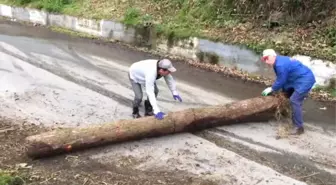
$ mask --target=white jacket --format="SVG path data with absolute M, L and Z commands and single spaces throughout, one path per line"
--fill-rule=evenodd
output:
M 154 115 L 155 114 L 156 114 L 161 111 L 160 110 L 157 104 L 155 95 L 154 90 L 154 84 L 156 80 L 157 76 L 157 64 L 158 60 L 152 59 L 146 59 L 148 60 L 143 60 L 132 64 L 129 69 L 130 78 L 135 82 L 145 86 L 146 90 L 146 93 L 153 108 Z M 175 81 L 170 73 L 169 75 L 162 77 L 165 79 L 166 83 L 168 86 L 173 95 L 178 95 L 175 82 Z

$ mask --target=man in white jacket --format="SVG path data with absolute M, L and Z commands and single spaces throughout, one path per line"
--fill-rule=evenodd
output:
M 175 100 L 177 99 L 181 102 L 183 102 L 177 91 L 175 82 L 171 74 L 171 73 L 176 71 L 176 68 L 172 64 L 170 60 L 166 59 L 157 60 L 153 59 L 146 59 L 148 60 L 143 60 L 132 64 L 129 69 L 129 76 L 133 91 L 135 95 L 133 103 L 133 117 L 137 118 L 141 117 L 139 113 L 139 107 L 142 101 L 143 96 L 142 91 L 141 85 L 145 86 L 147 96 L 147 100 L 144 101 L 145 107 L 145 116 L 150 116 L 155 115 L 156 118 L 160 120 L 164 118 L 164 113 L 160 111 L 160 110 L 157 104 L 156 98 L 159 91 L 155 81 L 159 79 L 163 76 Z

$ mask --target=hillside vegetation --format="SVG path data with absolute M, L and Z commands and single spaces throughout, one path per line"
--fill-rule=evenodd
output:
M 178 37 L 197 36 L 225 42 L 245 45 L 253 49 L 258 52 L 267 47 L 272 47 L 283 54 L 304 54 L 330 60 L 335 61 L 336 57 L 336 19 L 335 6 L 336 2 L 332 0 L 219 0 L 0 0 L 0 2 L 43 9 L 52 12 L 58 12 L 76 16 L 99 19 L 103 18 L 118 20 L 131 25 L 147 23 L 149 22 L 155 24 L 158 32 L 164 35 Z

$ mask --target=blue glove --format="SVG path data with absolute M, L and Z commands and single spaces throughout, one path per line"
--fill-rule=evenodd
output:
M 162 112 L 158 112 L 155 116 L 156 119 L 161 120 L 162 120 L 165 114 Z
M 181 103 L 182 101 L 182 100 L 180 96 L 178 95 L 173 95 L 173 97 L 176 101 L 178 99 Z

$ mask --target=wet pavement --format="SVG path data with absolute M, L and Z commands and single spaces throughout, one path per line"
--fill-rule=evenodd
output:
M 143 52 L 131 50 L 124 46 L 111 43 L 107 44 L 100 41 L 70 37 L 66 35 L 52 32 L 44 28 L 22 26 L 17 23 L 10 23 L 6 21 L 0 21 L 0 81 L 1 115 L 18 119 L 24 119 L 28 121 L 50 126 L 82 126 L 112 121 L 118 119 L 129 119 L 131 111 L 130 107 L 133 94 L 127 78 L 127 69 L 130 64 L 142 59 L 157 57 Z M 107 158 L 114 162 L 126 155 L 137 159 L 135 167 L 146 170 L 165 168 L 165 164 L 170 164 L 169 170 L 178 169 L 209 178 L 217 178 L 220 183 L 235 181 L 251 184 L 259 182 L 270 182 L 287 184 L 295 181 L 265 167 L 270 165 L 250 161 L 248 156 L 242 157 L 222 147 L 207 135 L 180 134 L 178 135 L 112 146 L 101 152 L 97 151 L 89 155 L 92 160 L 103 161 Z M 304 105 L 304 116 L 308 128 L 306 134 L 301 137 L 279 140 L 275 139 L 277 123 L 255 123 L 241 124 L 217 128 L 216 133 L 220 135 L 220 140 L 232 143 L 239 143 L 266 156 L 267 153 L 277 153 L 294 161 L 290 156 L 299 155 L 305 160 L 312 158 L 319 161 L 318 167 L 311 169 L 323 171 L 323 175 L 333 181 L 332 174 L 336 174 L 331 164 L 335 163 L 336 144 L 335 111 L 335 105 L 309 100 Z M 159 105 L 166 112 L 180 110 L 191 107 L 200 107 L 210 105 L 221 104 L 252 97 L 259 96 L 264 87 L 260 85 L 244 82 L 223 76 L 219 74 L 191 67 L 184 63 L 176 61 L 174 64 L 178 70 L 174 76 L 177 82 L 177 87 L 184 101 L 182 103 L 174 101 L 164 82 L 159 83 L 160 94 L 158 98 Z M 279 165 L 285 165 L 285 162 L 278 161 Z M 311 165 L 316 166 L 315 162 L 311 161 Z
M 32 38 L 47 39 L 43 41 L 58 45 L 62 45 L 70 50 L 73 48 L 83 52 L 102 57 L 116 59 L 115 62 L 125 65 L 129 65 L 136 61 L 149 58 L 160 58 L 158 56 L 138 51 L 132 50 L 124 46 L 111 43 L 89 39 L 71 37 L 67 35 L 51 31 L 45 28 L 29 27 L 25 27 L 25 29 L 21 29 L 20 25 L 21 24 L 4 20 L 1 20 L 0 25 L 1 34 L 4 34 L 8 36 L 22 36 Z M 265 86 L 225 77 L 222 75 L 217 73 L 191 67 L 182 62 L 176 62 L 175 65 L 178 71 L 174 76 L 180 80 L 187 82 L 190 84 L 199 86 L 210 91 L 222 94 L 232 99 L 239 100 L 254 97 L 260 95 Z M 336 105 L 332 103 L 319 102 L 308 99 L 304 104 L 304 118 L 307 123 L 322 125 L 326 129 L 336 130 Z M 101 69 L 104 73 L 109 74 L 108 70 Z M 20 44 L 19 40 L 13 40 L 16 44 Z M 23 46 L 20 46 L 28 48 L 31 46 Z M 43 49 L 47 52 L 47 49 Z

